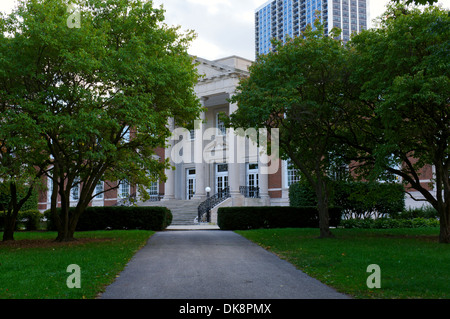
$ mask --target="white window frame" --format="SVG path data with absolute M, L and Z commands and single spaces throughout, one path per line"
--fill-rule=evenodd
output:
M 119 185 L 117 197 L 120 198 L 128 198 L 130 195 L 131 190 L 130 183 L 129 184 L 128 180 L 122 180 Z M 124 188 L 127 187 L 126 193 L 127 193 L 125 197 L 124 194 Z
M 221 114 L 225 114 L 225 112 L 221 111 L 223 112 L 220 112 L 216 113 L 216 121 L 217 135 L 220 136 L 225 136 L 226 134 L 226 128 L 223 121 L 219 119 L 219 117 Z
M 76 185 L 73 186 L 70 191 L 70 201 L 76 202 L 79 200 L 80 196 L 80 180 L 79 178 L 75 178 L 73 182 L 75 184 L 76 182 Z M 77 194 L 76 195 L 76 196 L 73 195 Z
M 159 181 L 155 181 L 157 182 L 151 182 L 151 184 L 147 189 L 147 191 L 148 195 L 153 196 L 158 195 L 159 193 Z M 155 192 L 152 192 L 152 190 L 155 190 Z
M 47 202 L 51 202 L 51 200 L 53 189 L 53 179 L 51 177 L 47 176 Z
M 292 167 L 291 160 L 289 159 L 287 160 L 285 160 L 285 176 L 286 180 L 285 182 L 286 188 L 288 188 L 293 184 L 300 181 L 300 176 L 294 174 L 300 170 L 294 168 L 290 168 L 291 165 Z
M 104 199 L 104 183 L 103 181 L 99 181 L 95 187 L 94 192 L 94 194 L 98 194 L 94 197 L 94 200 L 100 200 Z M 100 186 L 100 190 L 99 188 Z

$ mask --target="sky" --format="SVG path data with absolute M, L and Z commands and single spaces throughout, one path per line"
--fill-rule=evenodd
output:
M 197 34 L 197 38 L 192 42 L 191 46 L 188 50 L 190 54 L 209 60 L 214 60 L 230 56 L 235 55 L 251 60 L 255 59 L 254 26 L 254 17 L 255 11 L 258 7 L 267 2 L 267 0 L 154 0 L 154 4 L 158 7 L 162 4 L 165 10 L 165 21 L 168 25 L 175 26 L 180 26 L 181 30 L 192 30 Z M 383 13 L 388 0 L 370 0 L 370 19 L 372 20 Z M 9 12 L 14 7 L 16 0 L 0 0 L 0 11 L 5 12 Z M 445 8 L 450 8 L 450 0 L 439 0 L 439 3 L 443 4 Z

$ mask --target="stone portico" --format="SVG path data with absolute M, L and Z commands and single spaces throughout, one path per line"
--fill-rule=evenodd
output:
M 165 156 L 170 158 L 175 170 L 166 170 L 167 179 L 164 186 L 164 197 L 161 203 L 171 201 L 196 201 L 200 203 L 210 196 L 224 196 L 223 201 L 212 209 L 212 217 L 211 222 L 216 222 L 216 214 L 218 207 L 229 206 L 267 206 L 271 205 L 269 193 L 269 176 L 266 165 L 259 154 L 260 149 L 255 152 L 256 147 L 248 138 L 238 139 L 232 132 L 226 130 L 220 118 L 221 113 L 228 115 L 236 111 L 238 105 L 228 102 L 235 92 L 241 78 L 249 76 L 248 68 L 253 62 L 236 56 L 233 56 L 213 61 L 197 58 L 199 74 L 204 75 L 195 87 L 195 91 L 206 111 L 202 113 L 194 131 L 187 132 L 175 127 L 172 120 L 169 127 L 175 134 L 169 142 L 170 147 L 165 150 Z M 270 173 L 280 175 L 281 167 Z M 208 195 L 205 190 L 207 187 L 211 188 Z

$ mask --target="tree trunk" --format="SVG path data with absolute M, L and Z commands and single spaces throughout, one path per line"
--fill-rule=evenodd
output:
M 58 234 L 56 240 L 58 242 L 63 242 L 74 241 L 74 232 L 70 230 L 69 226 L 71 217 L 70 214 L 69 209 L 69 205 L 67 205 L 63 204 L 61 208 L 61 213 L 62 221 L 60 229 L 58 229 Z
M 439 243 L 443 243 L 448 244 L 450 243 L 450 203 L 445 203 L 440 210 L 440 228 Z
M 8 211 L 5 216 L 5 228 L 3 236 L 3 241 L 14 241 L 14 235 L 17 217 L 19 212 L 23 205 L 31 196 L 33 188 L 33 185 L 30 186 L 25 197 L 18 201 L 17 187 L 14 182 L 10 182 L 10 191 L 11 197 L 9 206 Z
M 15 215 L 13 211 L 13 213 L 7 213 L 5 216 L 5 226 L 3 236 L 3 241 L 14 241 L 14 237 L 15 227 L 16 223 L 17 213 Z
M 319 238 L 334 238 L 334 236 L 330 230 L 329 225 L 329 207 L 328 191 L 325 182 L 319 178 L 317 182 L 316 188 L 316 192 L 318 203 L 319 225 L 320 230 L 320 234 Z

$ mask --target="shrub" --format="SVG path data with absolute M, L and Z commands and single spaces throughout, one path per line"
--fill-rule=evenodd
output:
M 403 211 L 405 204 L 405 194 L 403 185 L 396 183 L 357 182 L 338 181 L 334 184 L 333 188 L 334 192 L 333 197 L 333 201 L 335 205 L 342 207 L 345 218 L 364 218 L 373 217 L 377 218 L 381 217 L 394 216 Z
M 349 219 L 340 221 L 343 228 L 354 228 L 377 229 L 407 228 L 437 227 L 439 227 L 439 220 L 435 219 L 416 218 L 412 219 L 396 219 L 386 218 L 372 219 L 366 218 L 368 219 Z
M 404 210 L 405 202 L 405 195 L 403 185 L 396 183 L 355 182 L 351 181 L 336 181 L 331 183 L 332 188 L 330 196 L 330 205 L 342 208 L 345 219 L 352 218 L 382 217 L 395 216 Z M 289 186 L 289 194 L 290 206 L 296 207 L 311 206 L 316 206 L 317 202 L 315 193 L 309 183 L 302 181 Z
M 21 224 L 22 224 L 25 229 L 25 230 L 30 231 L 37 230 L 39 226 L 41 219 L 44 216 L 38 211 L 40 210 L 25 210 L 27 211 L 23 211 L 19 212 L 18 219 L 16 223 L 16 225 L 20 223 Z
M 38 229 L 41 219 L 44 216 L 38 211 L 40 210 L 27 210 L 25 211 L 20 211 L 17 217 L 15 225 L 15 230 L 18 230 L 22 228 L 29 231 Z M 0 230 L 4 230 L 5 218 L 4 220 L 6 212 L 4 212 L 0 211 Z
M 416 208 L 410 208 L 405 210 L 401 212 L 397 215 L 396 216 L 392 216 L 393 218 L 404 219 L 425 218 L 439 218 L 439 214 L 436 209 L 431 206 L 424 206 L 426 207 Z
M 301 181 L 296 183 L 291 184 L 289 188 L 289 198 L 290 206 L 295 207 L 300 207 L 317 206 L 317 202 L 316 195 L 313 189 L 306 181 Z
M 218 224 L 221 230 L 242 230 L 264 228 L 319 228 L 318 212 L 316 207 L 281 207 L 267 206 L 265 207 L 221 207 L 218 211 Z M 330 220 L 330 226 L 338 227 L 341 218 L 341 208 L 329 208 Z
M 114 206 L 112 207 L 88 207 L 79 218 L 76 229 L 78 231 L 86 231 L 112 229 L 118 230 L 127 229 L 138 229 L 159 231 L 165 229 L 172 221 L 172 214 L 169 209 L 162 207 L 132 207 Z M 56 230 L 50 211 L 46 211 L 45 215 L 48 221 L 47 226 L 47 230 Z M 74 208 L 69 208 L 69 214 L 74 211 Z M 57 213 L 60 213 L 60 208 Z

